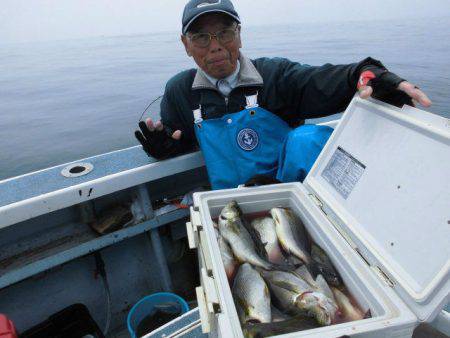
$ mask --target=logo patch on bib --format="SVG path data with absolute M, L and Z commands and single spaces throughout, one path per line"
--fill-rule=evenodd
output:
M 237 142 L 240 148 L 241 148 L 246 151 L 250 151 L 254 150 L 257 146 L 259 142 L 259 138 L 257 133 L 253 129 L 247 128 L 245 128 L 240 131 L 237 136 Z

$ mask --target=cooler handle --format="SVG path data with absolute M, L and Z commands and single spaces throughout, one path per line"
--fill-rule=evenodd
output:
M 206 334 L 211 332 L 211 327 L 210 318 L 206 302 L 206 298 L 203 289 L 203 287 L 199 286 L 200 287 L 196 287 L 196 294 L 198 303 L 199 313 L 201 321 L 202 332 Z
M 196 288 L 196 291 L 198 304 L 203 333 L 209 333 L 211 330 L 215 316 L 215 314 L 220 312 L 219 302 L 214 281 L 214 279 L 208 276 L 205 268 L 201 268 L 200 272 L 200 276 L 201 286 Z
M 208 274 L 212 274 L 213 268 L 213 260 L 210 254 L 210 252 L 207 245 L 207 237 L 204 231 L 198 231 L 198 241 L 200 250 L 199 250 L 203 256 L 203 257 Z
M 206 298 L 208 311 L 211 313 L 215 313 L 215 309 L 214 304 L 218 305 L 219 303 L 218 295 L 216 289 L 215 282 L 213 278 L 208 276 L 206 269 L 203 266 L 201 269 L 201 283 L 204 289 Z
M 198 246 L 198 242 L 196 234 L 196 231 L 195 231 L 191 222 L 186 222 L 186 227 L 188 240 L 189 248 L 192 249 L 196 249 Z

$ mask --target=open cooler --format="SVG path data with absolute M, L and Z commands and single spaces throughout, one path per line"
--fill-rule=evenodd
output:
M 450 241 L 450 120 L 414 108 L 400 109 L 376 101 L 354 98 L 304 183 L 292 183 L 250 188 L 241 188 L 200 193 L 194 194 L 194 206 L 191 210 L 191 220 L 187 225 L 190 247 L 198 249 L 201 286 L 196 288 L 203 331 L 214 337 L 242 337 L 243 334 L 223 265 L 212 222 L 228 202 L 235 199 L 245 214 L 252 214 L 278 207 L 290 207 L 303 222 L 311 238 L 326 251 L 350 292 L 364 310 L 371 309 L 371 318 L 287 334 L 282 337 L 339 337 L 345 335 L 356 337 L 411 337 L 414 328 L 421 322 L 431 322 L 449 301 Z

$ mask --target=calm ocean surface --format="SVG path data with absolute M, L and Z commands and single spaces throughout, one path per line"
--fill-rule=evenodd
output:
M 194 63 L 184 54 L 178 32 L 169 32 L 131 36 L 90 38 L 77 40 L 0 45 L 0 180 L 86 157 L 136 145 L 133 133 L 141 113 L 150 101 L 163 93 L 165 83 L 171 76 L 184 69 L 194 67 Z M 422 88 L 432 99 L 433 105 L 430 111 L 450 118 L 450 17 L 434 19 L 411 21 L 376 21 L 369 23 L 343 23 L 256 27 L 243 27 L 243 53 L 252 58 L 281 56 L 312 65 L 349 63 L 358 61 L 368 56 L 380 59 L 388 68 Z M 160 108 L 155 104 L 147 116 L 157 116 Z

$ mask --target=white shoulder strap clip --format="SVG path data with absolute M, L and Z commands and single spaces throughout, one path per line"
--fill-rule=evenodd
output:
M 257 91 L 255 95 L 246 96 L 246 109 L 248 109 L 255 108 L 259 106 L 257 102 L 258 102 L 258 93 Z
M 200 105 L 198 109 L 194 110 L 193 111 L 194 123 L 197 124 L 201 123 L 203 120 L 202 116 L 201 105 Z

